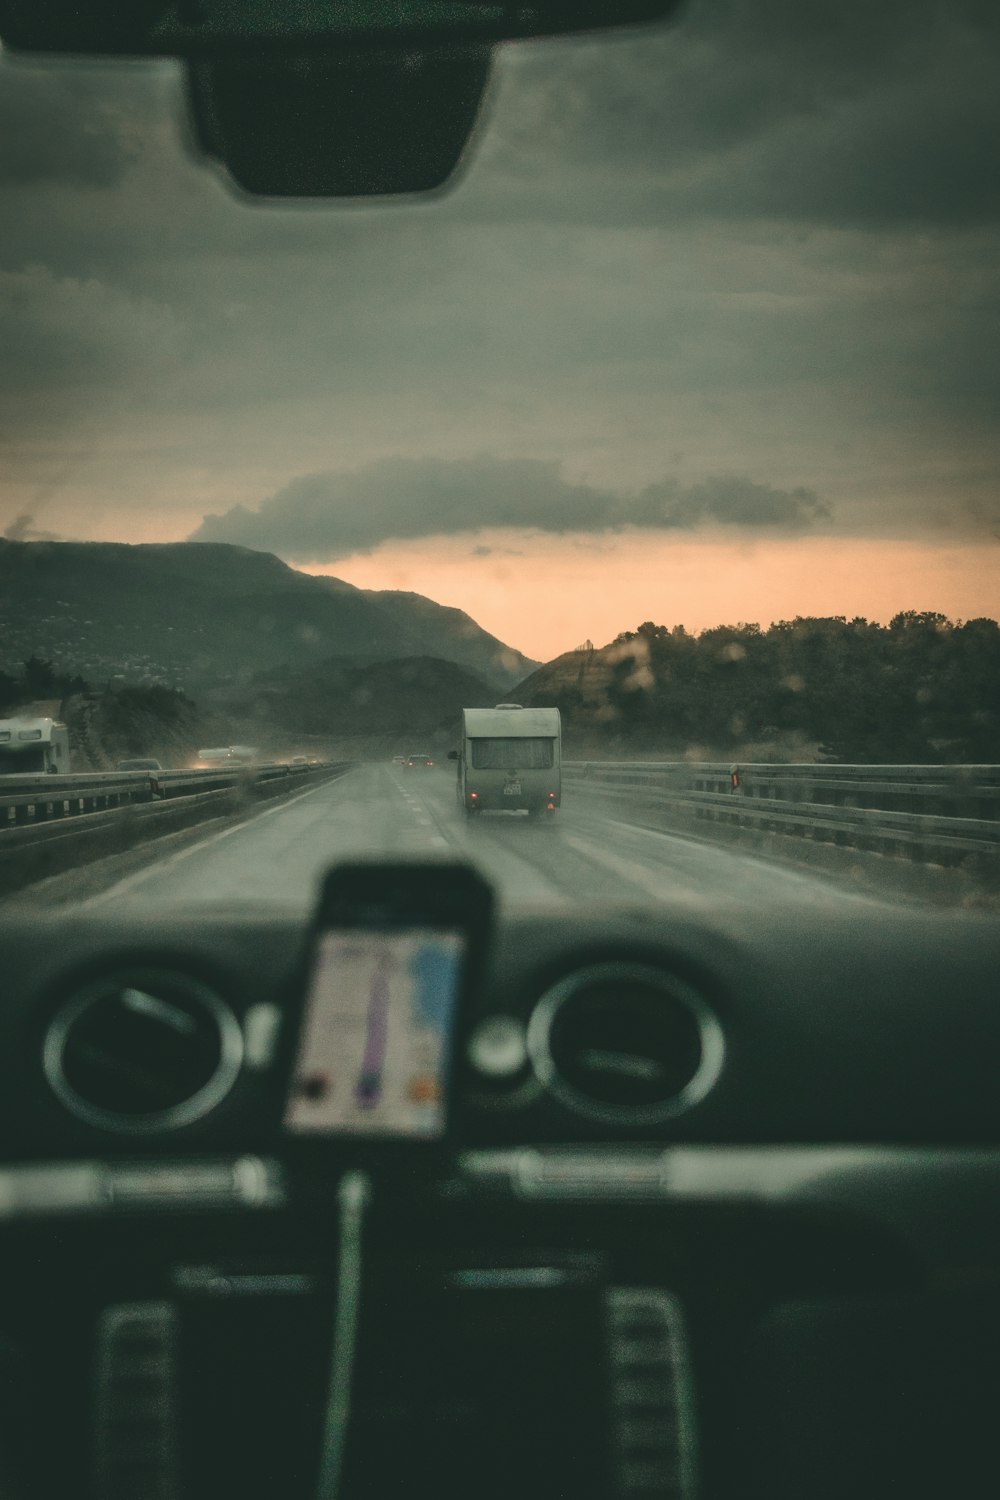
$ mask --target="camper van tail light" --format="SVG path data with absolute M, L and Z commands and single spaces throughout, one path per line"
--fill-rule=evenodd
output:
M 555 812 L 555 803 L 551 800 L 547 802 L 547 811 L 551 812 Z
M 22 741 L 36 741 L 42 739 L 42 731 L 39 729 L 23 730 L 18 732 L 18 739 Z
M 475 792 L 469 792 L 469 798 L 470 802 L 474 802 L 478 801 L 478 794 Z

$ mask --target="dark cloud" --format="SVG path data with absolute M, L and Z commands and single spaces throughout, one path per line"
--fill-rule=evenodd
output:
M 240 504 L 222 515 L 207 516 L 190 541 L 236 541 L 298 560 L 321 560 L 372 549 L 387 539 L 405 539 L 472 532 L 483 528 L 532 529 L 554 532 L 589 531 L 605 526 L 617 500 L 611 494 L 583 485 L 570 484 L 561 477 L 557 463 L 523 459 L 504 460 L 485 456 L 464 460 L 390 458 L 353 473 L 316 473 L 296 477 L 253 512 Z
M 136 156 L 122 118 L 108 98 L 103 71 L 71 66 L 39 66 L 5 59 L 0 67 L 0 185 L 28 186 L 55 183 L 90 189 L 105 188 L 119 181 Z
M 676 479 L 667 479 L 647 487 L 628 508 L 630 524 L 664 529 L 691 528 L 707 523 L 800 531 L 809 530 L 817 521 L 830 519 L 830 508 L 810 490 L 801 487 L 788 491 L 737 476 L 720 476 L 684 488 Z
M 15 517 L 13 521 L 8 524 L 3 533 L 4 539 L 10 541 L 57 541 L 61 539 L 57 534 L 36 527 L 34 514 L 27 512 L 22 512 Z
M 994 166 L 1000 127 L 1000 7 L 975 0 L 846 0 L 840 4 L 804 4 L 799 0 L 693 0 L 675 25 L 657 35 L 598 50 L 579 43 L 559 58 L 542 48 L 524 48 L 502 86 L 520 91 L 522 108 L 502 132 L 484 138 L 483 151 L 505 181 L 506 193 L 491 195 L 498 212 L 530 211 L 549 217 L 562 213 L 668 222 L 706 214 L 728 219 L 762 215 L 812 223 L 993 223 L 1000 215 L 1000 177 Z M 537 173 L 539 141 L 548 142 L 545 173 Z
M 709 523 L 768 530 L 803 531 L 830 512 L 809 490 L 784 491 L 735 476 L 711 479 L 689 487 L 667 478 L 632 497 L 565 480 L 555 462 L 501 459 L 484 454 L 470 460 L 388 459 L 359 472 L 313 474 L 297 477 L 253 512 L 241 504 L 221 515 L 209 515 L 189 540 L 197 542 L 232 542 L 275 553 L 294 561 L 322 561 L 373 549 L 385 541 L 468 533 L 483 529 L 531 530 L 551 534 L 618 532 L 630 526 L 662 530 L 692 529 Z
M 0 65 L 0 427 L 9 512 L 33 510 L 39 486 L 56 485 L 51 524 L 67 532 L 128 530 L 140 505 L 157 509 L 166 536 L 189 530 L 209 510 L 235 530 L 233 502 L 277 492 L 288 474 L 300 474 L 298 541 L 313 491 L 318 514 L 342 502 L 344 545 L 362 477 L 380 454 L 403 454 L 410 484 L 420 455 L 493 453 L 550 465 L 532 478 L 540 514 L 616 525 L 622 497 L 662 528 L 726 522 L 727 491 L 708 475 L 765 474 L 776 488 L 739 491 L 739 514 L 788 532 L 824 519 L 819 500 L 795 492 L 802 474 L 835 506 L 838 530 L 864 534 L 991 533 L 1000 444 L 997 245 L 1000 6 L 963 0 L 692 0 L 663 32 L 511 47 L 500 57 L 494 96 L 458 190 L 430 203 L 252 207 L 182 149 L 183 83 L 177 64 Z M 534 523 L 507 487 L 483 499 L 511 527 Z M 413 503 L 452 529 L 446 496 L 421 490 Z M 403 526 L 372 487 L 363 500 L 385 525 Z M 240 523 L 268 544 L 266 508 Z M 321 546 L 330 545 L 328 522 L 310 522 Z M 590 485 L 563 482 L 560 461 Z

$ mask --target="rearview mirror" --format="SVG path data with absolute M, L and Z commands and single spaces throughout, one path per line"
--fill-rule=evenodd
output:
M 194 59 L 189 65 L 189 96 L 196 135 L 202 150 L 225 166 L 239 187 L 252 194 L 274 196 L 363 196 L 423 192 L 442 186 L 455 168 L 474 126 L 490 68 L 490 50 L 438 51 L 409 54 L 373 52 L 326 53 L 273 60 L 238 54 L 217 59 Z
M 133 0 L 0 0 L 0 37 L 9 49 L 112 55 L 190 56 L 238 49 L 305 52 L 356 47 L 407 48 L 447 45 L 485 45 L 509 39 L 624 26 L 661 20 L 676 8 L 679 0 L 529 0 L 525 3 L 491 3 L 487 0 L 324 0 Z
M 0 40 L 7 50 L 115 56 L 176 56 L 186 60 L 194 137 L 202 151 L 225 166 L 239 187 L 252 194 L 275 196 L 366 196 L 423 192 L 441 186 L 453 172 L 473 131 L 489 73 L 493 45 L 510 39 L 625 26 L 662 20 L 676 9 L 680 0 L 531 0 L 518 4 L 483 0 L 255 0 L 21 0 L 0 0 Z

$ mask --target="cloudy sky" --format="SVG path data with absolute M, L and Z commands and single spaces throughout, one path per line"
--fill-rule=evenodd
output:
M 230 540 L 369 587 L 408 587 L 462 608 L 526 653 L 543 657 L 650 619 L 691 628 L 817 612 L 886 618 L 900 608 L 939 609 L 955 617 L 1000 613 L 1000 235 L 1000 9 L 990 0 L 753 0 L 692 0 L 672 27 L 638 36 L 526 44 L 502 50 L 479 133 L 459 181 L 446 196 L 374 206 L 249 204 L 185 149 L 182 78 L 174 64 L 0 64 L 0 530 L 12 536 L 127 540 Z

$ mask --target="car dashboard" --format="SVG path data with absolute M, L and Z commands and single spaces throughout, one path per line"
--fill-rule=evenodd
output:
M 0 1242 L 2 1250 L 0 1481 L 12 1495 L 315 1497 L 436 1496 L 766 1497 L 975 1493 L 992 1458 L 993 1413 L 1000 1398 L 1000 1093 L 1000 933 L 988 918 L 829 897 L 760 912 L 751 898 L 720 904 L 679 896 L 674 907 L 503 912 L 497 922 L 455 1076 L 455 1134 L 446 1153 L 372 1156 L 351 1141 L 293 1141 L 281 1128 L 288 1083 L 281 1038 L 300 1004 L 307 923 L 257 909 L 9 911 L 2 937 Z M 135 991 L 167 1002 L 128 1013 L 108 999 Z

